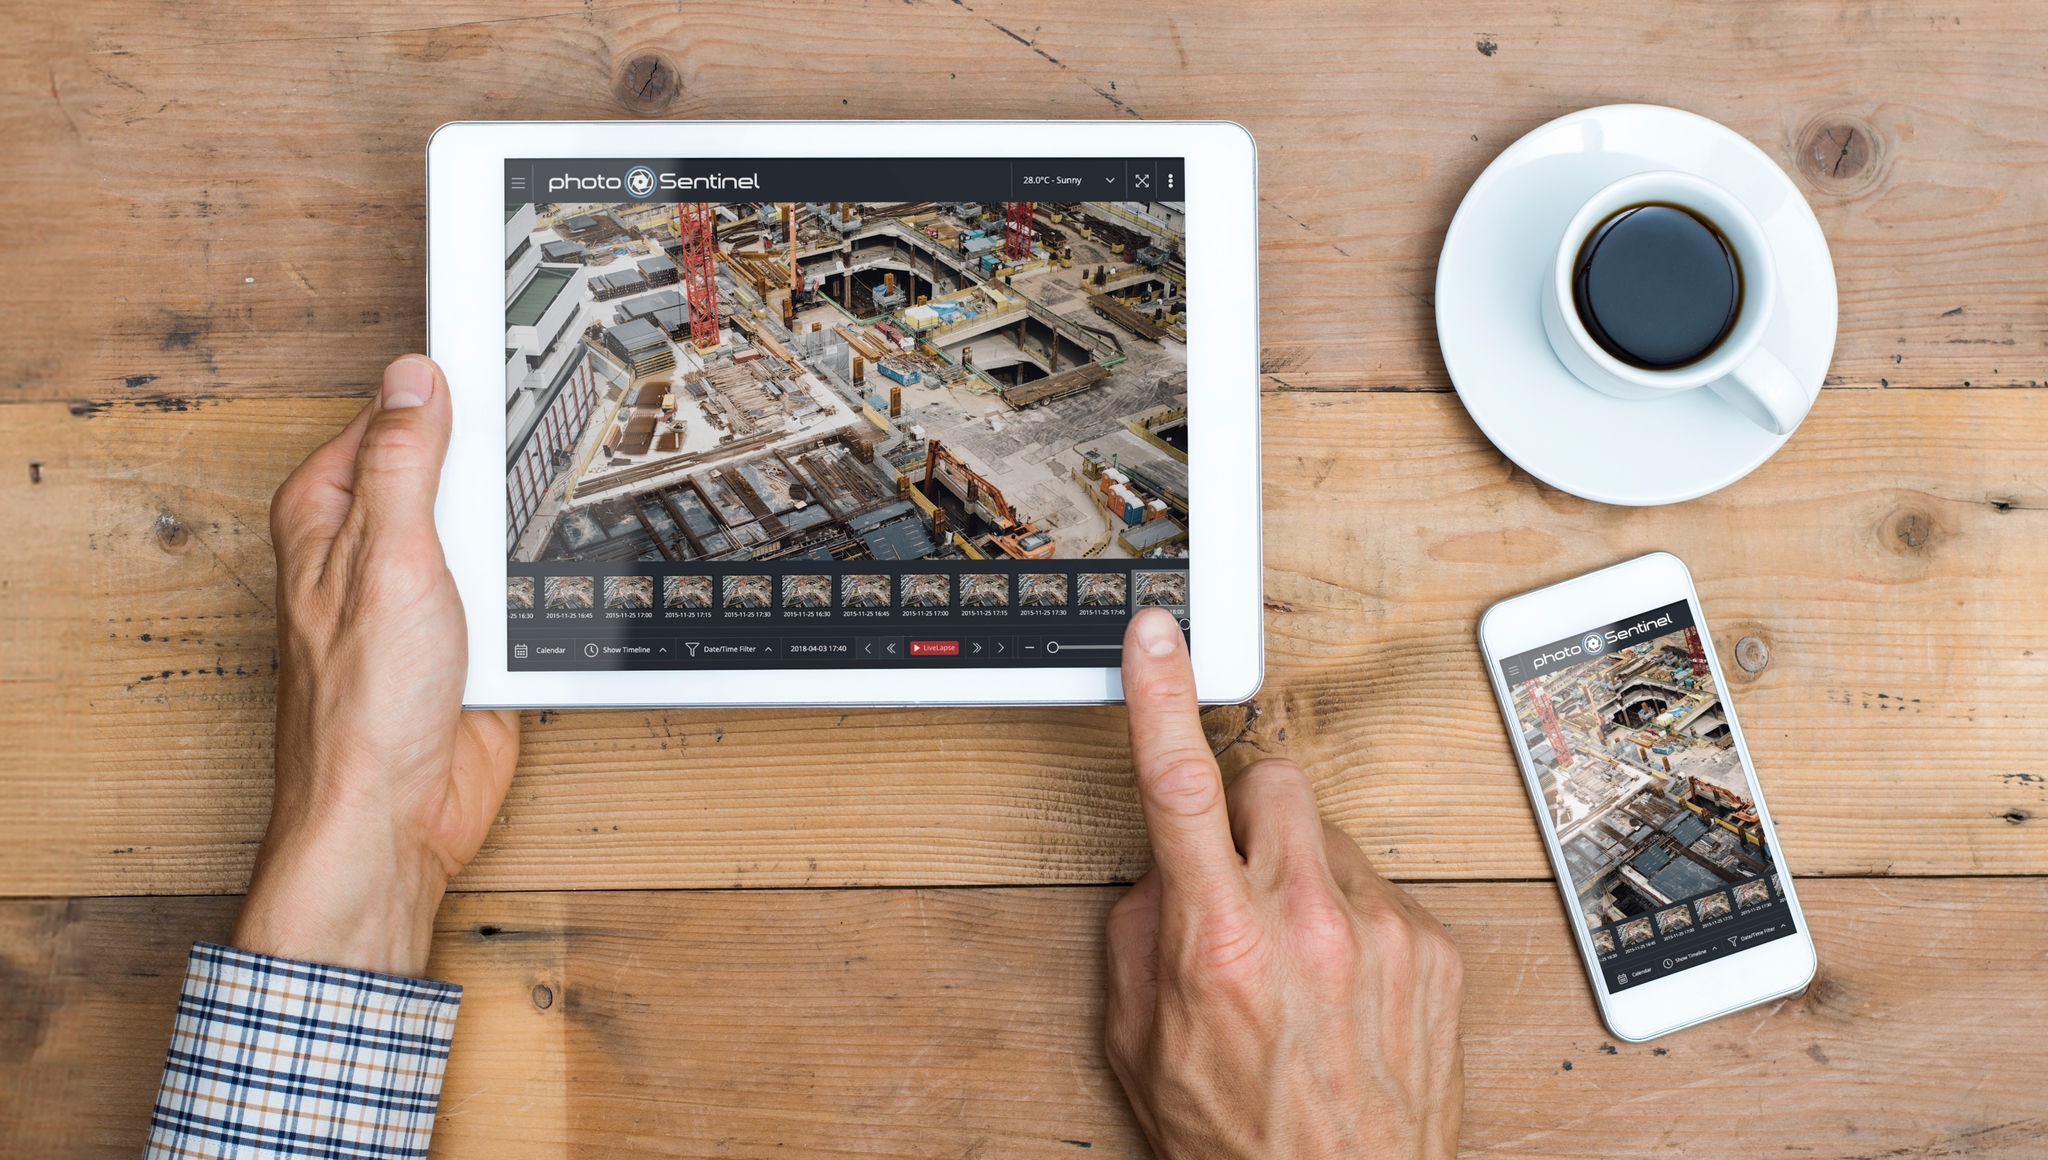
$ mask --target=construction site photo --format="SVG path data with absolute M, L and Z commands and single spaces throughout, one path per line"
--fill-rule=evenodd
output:
M 1184 220 L 1182 202 L 623 203 L 519 205 L 506 210 L 507 549 L 510 561 L 980 560 L 1185 559 L 1189 542 Z M 1026 590 L 1033 603 L 1055 600 L 1048 587 Z
M 1621 941 L 1649 937 L 1651 921 L 1666 936 L 1724 919 L 1736 908 L 1772 898 L 1766 880 L 1775 867 L 1699 632 L 1688 627 L 1513 685 L 1515 710 L 1573 883 L 1582 919 L 1592 929 L 1623 921 Z

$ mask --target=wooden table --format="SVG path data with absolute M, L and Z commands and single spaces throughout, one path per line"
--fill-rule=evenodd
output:
M 294 8 L 176 0 L 12 3 L 0 55 L 0 255 L 0 692 L 0 1154 L 134 1156 L 143 1132 L 188 942 L 225 935 L 266 816 L 275 650 L 266 497 L 292 464 L 355 410 L 389 356 L 422 346 L 422 145 L 435 124 L 468 117 L 1232 117 L 1261 141 L 1269 679 L 1254 703 L 1209 714 L 1226 765 L 1287 751 L 1315 770 L 1323 808 L 1449 924 L 1469 963 L 1467 1152 L 1492 1156 L 2043 1156 L 2048 1142 L 2048 385 L 2048 31 L 2036 4 L 1771 2 L 1128 4 L 916 0 L 877 4 L 320 2 Z M 441 913 L 433 972 L 468 988 L 435 1140 L 438 1155 L 1063 1156 L 1145 1152 L 1098 1047 L 1103 912 L 1147 860 L 1117 709 L 976 711 L 534 713 L 504 817 Z M 1649 512 L 1600 506 L 1536 485 L 1485 442 L 1452 396 L 1432 335 L 1433 267 L 1451 211 L 1480 168 L 1521 133 L 1568 110 L 1617 100 L 1677 104 L 1731 124 L 1792 172 L 1823 222 L 1838 267 L 1842 323 L 1828 390 L 1786 449 L 1744 481 L 1702 500 Z M 1479 610 L 1499 597 L 1656 547 L 1691 563 L 1722 647 L 1759 637 L 1769 665 L 1730 672 L 1823 962 L 1808 994 L 1640 1047 L 1611 1040 L 1591 1005 L 1472 639 Z

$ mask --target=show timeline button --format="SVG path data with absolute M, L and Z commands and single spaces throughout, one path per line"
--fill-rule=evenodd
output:
M 961 653 L 960 640 L 913 640 L 909 642 L 910 656 L 917 657 L 957 656 Z
M 624 642 L 596 642 L 585 646 L 586 655 L 604 659 L 651 658 L 656 655 L 656 642 L 626 641 Z

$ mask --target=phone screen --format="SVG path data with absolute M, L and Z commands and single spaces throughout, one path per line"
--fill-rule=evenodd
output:
M 1681 600 L 1501 659 L 1501 673 L 1511 692 L 1514 715 L 1542 792 L 1543 811 L 1563 853 L 1579 920 L 1585 922 L 1609 990 L 1618 991 L 1796 933 L 1767 834 L 1755 804 L 1757 796 L 1688 602 Z

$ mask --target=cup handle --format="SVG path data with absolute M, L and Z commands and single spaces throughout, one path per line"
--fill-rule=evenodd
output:
M 1810 406 L 1810 400 L 1787 367 L 1770 352 L 1759 344 L 1744 362 L 1728 375 L 1710 384 L 1712 390 L 1758 426 L 1777 435 L 1787 435 L 1797 426 Z

